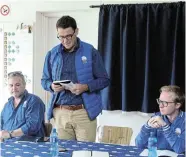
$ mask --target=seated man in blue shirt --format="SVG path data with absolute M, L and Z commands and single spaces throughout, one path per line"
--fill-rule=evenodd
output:
M 184 106 L 185 97 L 184 95 L 178 86 L 168 85 L 170 86 L 165 86 L 161 87 L 160 92 L 160 97 L 156 100 L 159 105 L 160 112 L 157 113 L 150 119 L 148 121 L 145 125 L 143 125 L 140 132 L 136 138 L 135 143 L 136 141 L 136 146 L 143 148 L 146 148 L 148 144 L 148 139 L 150 135 L 150 132 L 156 132 L 158 144 L 157 142 L 157 148 L 160 149 L 165 149 L 173 151 L 177 153 L 183 153 L 185 150 L 185 112 L 181 111 L 180 108 L 183 104 Z
M 23 74 L 20 72 L 12 72 L 8 74 L 8 86 L 10 93 L 13 96 L 9 98 L 2 111 L 1 116 L 1 125 L 0 138 L 1 140 L 10 138 L 24 135 L 35 136 L 41 137 L 44 136 L 44 118 L 45 106 L 41 99 L 38 97 L 32 94 L 28 93 L 26 89 L 25 90 L 26 83 Z

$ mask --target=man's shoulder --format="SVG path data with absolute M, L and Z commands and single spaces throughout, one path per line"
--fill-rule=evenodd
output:
M 55 46 L 51 49 L 51 53 L 58 52 L 61 45 L 62 44 L 59 44 Z
M 32 99 L 34 101 L 39 101 L 43 103 L 43 102 L 40 97 L 34 94 L 30 93 L 28 93 L 28 98 Z
M 60 50 L 61 44 L 60 44 L 58 45 L 57 45 L 50 50 L 48 52 L 46 56 L 48 59 L 52 59 L 55 58 L 56 55 L 58 55 L 58 53 Z
M 92 48 L 95 47 L 93 45 L 87 42 L 83 41 L 80 40 L 80 43 L 85 46 L 88 46 Z

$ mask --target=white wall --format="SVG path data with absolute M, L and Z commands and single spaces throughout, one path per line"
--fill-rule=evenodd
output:
M 52 2 L 52 0 L 51 1 L 43 2 L 40 0 L 36 1 L 38 2 L 30 2 L 32 1 L 26 2 L 27 1 L 19 2 L 13 2 L 9 3 L 5 2 L 4 3 L 0 1 L 0 5 L 7 4 L 9 5 L 11 10 L 10 15 L 6 16 L 4 16 L 0 15 L 0 22 L 8 22 L 10 21 L 15 22 L 13 21 L 19 22 L 17 21 L 24 22 L 31 22 L 29 21 L 35 22 L 36 20 L 36 12 L 57 12 L 71 10 L 76 10 L 89 9 L 89 5 L 94 4 L 101 4 L 97 1 L 98 2 L 85 2 L 81 1 L 77 2 L 78 1 L 70 2 L 65 1 L 61 2 Z
M 4 91 L 3 92 L 3 87 L 4 85 L 3 83 L 4 79 L 4 75 L 3 77 L 4 73 L 4 65 L 3 67 L 4 61 L 4 57 L 3 48 L 3 44 L 0 44 L 0 96 L 2 96 Z M 3 38 L 3 34 L 1 32 L 3 32 L 3 30 L 1 28 L 3 28 L 3 26 L 1 23 L 0 25 L 0 43 L 4 43 L 1 41 L 5 40 Z M 2 100 L 2 98 L 0 98 L 0 112 L 2 108 L 4 104 L 4 102 Z
M 57 12 L 62 11 L 73 10 L 92 9 L 88 7 L 91 5 L 110 4 L 119 4 L 126 3 L 124 4 L 131 3 L 151 3 L 166 2 L 170 2 L 170 0 L 128 0 L 112 1 L 101 0 L 97 0 L 93 1 L 89 0 L 84 1 L 72 0 L 67 1 L 63 0 L 32 0 L 34 1 L 28 0 L 5 0 L 7 1 L 0 0 L 0 6 L 4 5 L 5 4 L 9 5 L 11 10 L 10 13 L 10 15 L 6 16 L 4 16 L 0 15 L 0 22 L 12 22 L 14 21 L 19 22 L 17 21 L 24 22 L 35 22 L 36 20 L 36 11 L 43 12 Z M 177 0 L 171 0 L 172 1 L 179 1 Z M 93 8 L 98 10 L 100 10 L 97 8 Z

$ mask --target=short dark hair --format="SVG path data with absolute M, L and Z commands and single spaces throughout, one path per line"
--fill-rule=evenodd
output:
M 183 105 L 185 102 L 185 96 L 183 92 L 180 88 L 179 86 L 173 85 L 167 85 L 169 86 L 164 86 L 160 88 L 160 93 L 162 93 L 162 91 L 169 92 L 171 92 L 175 94 L 175 100 L 174 101 L 178 103 L 181 103 Z
M 71 27 L 75 30 L 77 27 L 77 26 L 76 22 L 74 18 L 69 16 L 63 16 L 57 21 L 56 25 L 56 29 L 61 28 L 65 29 L 69 27 Z

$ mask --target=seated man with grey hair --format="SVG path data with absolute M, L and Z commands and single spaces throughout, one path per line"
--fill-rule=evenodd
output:
M 43 102 L 38 96 L 31 94 L 25 89 L 26 85 L 25 79 L 23 74 L 22 73 L 17 71 L 18 72 L 12 72 L 8 74 L 8 88 L 12 96 L 8 99 L 8 101 L 5 105 L 1 113 L 1 122 L 0 137 L 1 141 L 14 137 L 26 135 L 31 136 L 43 137 L 44 135 L 44 120 L 45 106 Z
M 157 148 L 160 149 L 165 149 L 173 151 L 177 153 L 181 153 L 185 152 L 185 112 L 184 112 L 180 109 L 182 105 L 184 105 L 185 101 L 185 97 L 183 92 L 181 91 L 180 87 L 172 85 L 168 85 L 170 86 L 164 86 L 160 88 L 160 96 L 157 100 L 159 107 L 160 112 L 157 113 L 149 119 L 145 125 L 143 125 L 140 132 L 136 138 L 136 142 L 135 140 L 137 146 L 143 148 L 147 148 L 148 144 L 148 139 L 150 135 L 150 132 L 155 132 L 157 137 Z

